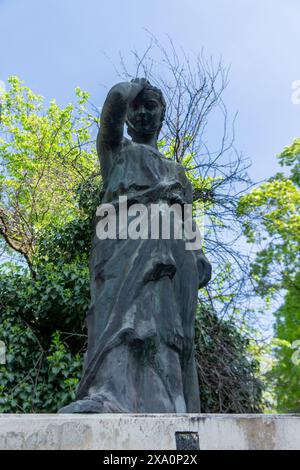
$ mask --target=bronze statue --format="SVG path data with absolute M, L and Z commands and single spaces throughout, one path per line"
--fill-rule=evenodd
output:
M 91 306 L 86 319 L 88 331 L 88 346 L 82 379 L 77 390 L 77 401 L 61 409 L 60 413 L 179 413 L 200 411 L 199 393 L 194 351 L 194 324 L 198 289 L 207 284 L 211 275 L 211 267 L 201 250 L 186 250 L 184 239 L 140 239 L 122 238 L 118 232 L 115 239 L 99 239 L 95 231 L 90 259 L 91 293 Z M 161 91 L 142 78 L 115 85 L 109 92 L 103 107 L 97 141 L 97 147 L 104 187 L 103 203 L 110 203 L 115 207 L 118 215 L 118 197 L 127 195 L 128 207 L 137 203 L 147 205 L 160 203 L 185 205 L 192 203 L 192 187 L 181 165 L 161 154 L 157 147 L 157 141 L 164 117 L 166 105 Z M 122 135 L 126 122 L 131 141 Z

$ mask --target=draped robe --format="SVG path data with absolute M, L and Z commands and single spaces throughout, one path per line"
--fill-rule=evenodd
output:
M 91 304 L 86 320 L 88 332 L 88 345 L 83 374 L 77 393 L 77 401 L 73 407 L 67 407 L 61 412 L 120 412 L 143 413 L 175 413 L 200 411 L 199 392 L 194 352 L 194 327 L 198 288 L 208 282 L 210 275 L 210 266 L 201 250 L 192 251 L 186 250 L 184 239 L 163 239 L 160 234 L 159 239 L 120 239 L 117 233 L 116 239 L 99 239 L 96 234 L 97 217 L 90 259 Z M 102 202 L 113 204 L 118 215 L 118 197 L 127 195 L 128 204 L 141 203 L 148 207 L 152 204 L 192 204 L 192 187 L 181 165 L 165 157 L 156 149 L 148 145 L 135 143 L 124 138 L 110 160 L 102 164 L 104 191 Z

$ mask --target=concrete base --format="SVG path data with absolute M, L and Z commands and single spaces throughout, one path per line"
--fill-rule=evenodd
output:
M 64 449 L 145 450 L 176 450 L 175 432 L 191 432 L 198 433 L 200 450 L 225 449 L 300 449 L 300 415 L 238 415 L 192 414 L 172 415 L 154 414 L 142 415 L 120 414 L 70 415 L 28 414 L 0 414 L 0 449 Z

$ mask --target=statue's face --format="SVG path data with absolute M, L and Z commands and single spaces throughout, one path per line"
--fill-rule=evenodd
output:
M 148 90 L 144 90 L 130 103 L 128 108 L 127 115 L 127 122 L 130 127 L 138 134 L 144 135 L 145 134 L 152 134 L 158 131 L 161 125 L 162 106 L 157 96 L 154 91 Z

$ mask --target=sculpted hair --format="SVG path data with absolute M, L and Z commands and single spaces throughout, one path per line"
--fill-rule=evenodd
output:
M 161 118 L 161 124 L 157 134 L 159 135 L 165 117 L 166 109 L 166 102 L 163 95 L 162 91 L 158 88 L 150 84 L 150 82 L 148 82 L 149 84 L 143 89 L 146 90 L 151 90 L 157 97 L 162 107 Z

